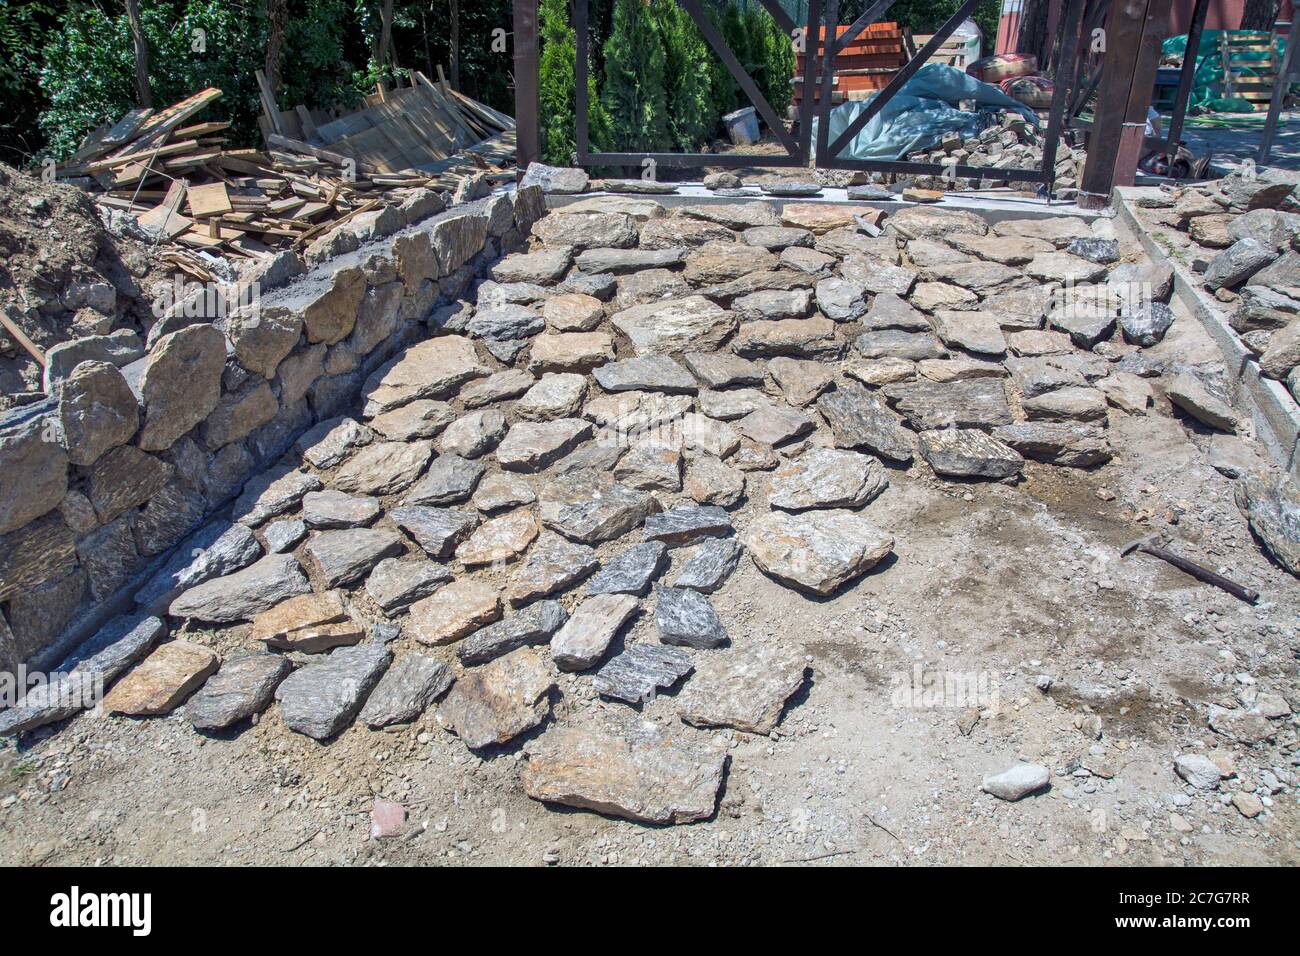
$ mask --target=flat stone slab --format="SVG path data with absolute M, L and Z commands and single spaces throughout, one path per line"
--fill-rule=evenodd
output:
M 482 666 L 467 670 L 456 682 L 441 704 L 438 714 L 440 722 L 459 736 L 468 748 L 475 750 L 506 743 L 545 720 L 551 709 L 550 694 L 556 685 L 551 664 L 540 651 L 531 647 L 523 647 Z
M 347 529 L 320 532 L 310 539 L 304 549 L 304 557 L 326 587 L 332 588 L 353 583 L 366 576 L 380 560 L 402 553 L 404 544 L 399 533 L 385 529 Z
M 487 468 L 482 461 L 465 459 L 458 455 L 443 455 L 435 459 L 423 477 L 404 495 L 403 504 L 410 506 L 437 506 L 458 504 L 468 500 Z
M 694 393 L 699 389 L 696 379 L 684 368 L 667 355 L 646 355 L 610 363 L 595 369 L 593 375 L 600 386 L 607 391 L 614 392 L 641 390 L 671 393 Z
M 261 613 L 254 618 L 250 635 L 251 639 L 264 642 L 268 647 L 312 653 L 328 650 L 337 646 L 358 644 L 365 635 L 365 629 L 350 618 L 339 591 L 299 595 L 282 602 L 275 607 Z
M 778 724 L 787 700 L 801 688 L 805 679 L 805 665 L 801 657 L 793 652 L 754 647 L 741 649 L 733 648 L 700 657 L 696 673 L 680 695 L 677 710 L 683 721 L 694 726 L 706 728 L 728 727 L 747 733 L 769 735 Z
M 639 526 L 659 509 L 658 501 L 647 492 L 632 489 L 603 475 L 581 470 L 557 479 L 543 488 L 539 501 L 539 517 L 544 526 L 580 544 L 593 545 L 616 538 Z
M 835 322 L 824 317 L 815 315 L 805 319 L 771 320 L 748 322 L 741 325 L 730 346 L 735 353 L 746 358 L 785 356 L 800 358 L 833 358 L 842 354 L 845 345 L 835 335 Z
M 687 251 L 685 247 L 672 247 L 657 250 L 637 249 L 617 249 L 609 248 L 584 250 L 575 258 L 575 266 L 584 273 L 620 275 L 645 269 L 666 268 L 681 264 L 685 260 Z
M 1227 432 L 1235 432 L 1237 427 L 1237 417 L 1231 406 L 1221 398 L 1211 392 L 1196 376 L 1189 372 L 1182 372 L 1166 389 L 1166 395 L 1171 402 L 1205 425 Z
M 161 645 L 110 689 L 103 701 L 104 712 L 138 716 L 155 716 L 169 713 L 182 703 L 217 669 L 220 659 L 210 648 L 190 642 L 178 640 Z
M 612 594 L 625 594 L 641 596 L 648 591 L 650 584 L 666 565 L 668 547 L 662 541 L 649 541 L 631 546 L 609 561 L 587 582 L 586 591 L 587 595 Z
M 526 793 L 534 799 L 633 820 L 657 824 L 677 824 L 706 819 L 713 816 L 725 766 L 725 754 L 719 751 L 697 752 L 684 746 L 652 723 L 638 721 L 619 731 L 609 727 L 555 727 L 529 746 L 520 778 Z
M 683 351 L 716 349 L 737 327 L 737 317 L 699 294 L 678 299 L 645 303 L 613 313 L 610 320 L 612 325 L 631 340 L 637 355 L 664 354 Z
M 456 550 L 456 558 L 468 567 L 492 564 L 511 560 L 521 554 L 537 537 L 540 532 L 535 515 L 531 509 L 521 508 L 483 522 Z
M 695 547 L 687 558 L 673 584 L 674 588 L 685 588 L 705 593 L 712 593 L 722 586 L 736 567 L 743 549 L 735 539 L 709 539 Z
M 362 394 L 365 399 L 365 417 L 370 418 L 419 399 L 444 399 L 467 381 L 489 374 L 491 370 L 481 363 L 471 339 L 461 336 L 441 336 L 419 343 L 373 372 L 363 384 Z
M 539 537 L 523 563 L 510 575 L 506 590 L 506 598 L 512 606 L 517 607 L 539 598 L 564 590 L 594 573 L 601 566 L 594 550 L 588 546 L 570 541 L 556 533 L 547 530 Z
M 381 512 L 379 499 L 367 496 L 356 496 L 330 489 L 318 492 L 310 492 L 303 498 L 303 520 L 310 529 L 338 529 L 365 526 L 376 520 Z
M 680 506 L 649 517 L 645 520 L 643 532 L 646 541 L 661 541 L 672 547 L 692 543 L 703 537 L 720 536 L 730 534 L 733 528 L 729 515 L 722 508 L 715 506 L 692 507 Z
M 246 620 L 290 597 L 309 592 L 311 587 L 296 558 L 279 554 L 267 556 L 240 571 L 206 581 L 184 592 L 172 602 L 168 610 L 170 616 L 219 623 L 233 623 Z
M 920 437 L 920 448 L 922 456 L 937 474 L 954 477 L 998 479 L 1006 478 L 1023 471 L 1024 459 L 1020 454 L 1002 442 L 977 429 L 940 429 L 923 432 Z
M 407 533 L 432 559 L 445 560 L 452 555 L 457 544 L 464 540 L 479 524 L 480 518 L 476 513 L 463 510 L 422 506 L 402 506 L 390 510 L 387 515 L 396 525 Z
M 477 509 L 486 512 L 494 512 L 534 503 L 536 499 L 536 494 L 528 480 L 520 475 L 503 472 L 486 476 L 480 483 L 470 503 Z
M 587 394 L 586 378 L 575 373 L 547 373 L 532 388 L 514 404 L 513 410 L 521 418 L 534 421 L 545 421 L 560 418 L 571 418 L 577 415 Z
M 854 347 L 864 358 L 898 358 L 916 361 L 927 359 L 941 358 L 947 355 L 947 350 L 933 334 L 922 332 L 909 332 L 896 329 L 885 329 L 863 333 L 854 341 Z
M 1112 452 L 1104 430 L 1099 425 L 1063 422 L 1037 421 L 1009 424 L 992 429 L 992 435 L 1027 458 L 1062 467 L 1090 467 L 1111 460 Z
M 770 445 L 779 445 L 800 437 L 814 430 L 815 424 L 809 416 L 795 409 L 772 405 L 767 405 L 757 409 L 739 421 L 738 427 L 742 434 L 757 442 Z
M 389 665 L 392 653 L 386 648 L 376 644 L 335 649 L 327 658 L 309 664 L 296 671 L 279 684 L 275 694 L 280 706 L 281 718 L 290 729 L 318 740 L 325 740 L 335 736 L 348 726 Z
M 704 649 L 717 647 L 728 641 L 729 637 L 721 619 L 706 597 L 696 591 L 673 587 L 655 586 L 656 597 L 655 620 L 660 639 L 663 643 Z
M 406 624 L 418 641 L 427 645 L 442 645 L 451 643 L 500 618 L 501 604 L 499 588 L 474 579 L 461 579 L 448 584 L 429 597 L 421 600 L 412 606 Z
M 777 226 L 781 224 L 775 211 L 766 203 L 747 203 L 686 205 L 676 208 L 676 215 L 683 216 L 720 224 L 734 230 L 740 230 L 760 226 Z
M 754 521 L 742 536 L 742 541 L 759 569 L 783 584 L 819 595 L 827 595 L 867 572 L 893 550 L 893 537 L 877 529 L 863 517 L 848 511 L 811 511 L 794 515 L 773 512 Z
M 694 669 L 689 655 L 679 648 L 660 644 L 635 644 L 605 663 L 593 676 L 593 685 L 600 696 L 638 706 L 652 699 L 659 690 L 669 689 Z
M 765 378 L 765 372 L 761 364 L 724 352 L 690 352 L 683 356 L 684 363 L 700 382 L 710 388 L 729 388 L 735 386 L 761 386 Z
M 639 608 L 639 601 L 634 594 L 605 593 L 589 596 L 578 607 L 570 618 L 551 639 L 551 654 L 556 666 L 565 671 L 583 670 L 593 666 L 603 657 L 617 633 Z
M 391 616 L 407 609 L 415 602 L 431 595 L 440 587 L 452 579 L 451 573 L 445 566 L 422 560 L 412 561 L 390 558 L 379 562 L 366 581 L 366 592 L 387 615 Z
M 482 664 L 526 645 L 546 642 L 567 620 L 568 614 L 558 601 L 545 600 L 536 603 L 512 615 L 480 629 L 458 645 L 457 651 L 459 659 L 466 665 Z
M 1008 348 L 996 314 L 984 312 L 939 310 L 936 314 L 937 331 L 941 340 L 950 347 L 963 349 L 977 354 L 999 356 L 1004 355 Z
M 165 614 L 171 602 L 186 590 L 211 579 L 224 576 L 245 568 L 261 556 L 262 550 L 252 531 L 244 524 L 213 521 L 181 543 L 176 552 L 133 598 L 142 610 L 152 614 Z M 269 550 L 274 552 L 286 549 L 272 547 L 271 525 L 265 533 Z M 304 526 L 298 540 L 307 533 Z
M 592 424 L 582 419 L 558 419 L 546 422 L 520 422 L 513 425 L 496 450 L 497 459 L 503 468 L 513 471 L 535 471 L 543 469 L 566 455 L 592 435 Z
M 245 653 L 222 661 L 219 670 L 187 701 L 185 714 L 195 728 L 201 730 L 221 730 L 262 711 L 269 707 L 279 683 L 293 670 L 289 660 L 281 656 L 265 653 Z
M 389 668 L 370 695 L 360 713 L 360 720 L 372 728 L 411 723 L 429 706 L 450 687 L 454 679 L 451 669 L 443 662 L 422 654 L 408 653 Z
M 975 379 L 941 384 L 923 380 L 886 386 L 881 390 L 902 415 L 909 426 L 918 431 L 951 427 L 989 427 L 1011 423 L 1013 419 L 1001 381 L 996 379 Z
M 406 442 L 377 442 L 366 446 L 356 453 L 340 468 L 331 481 L 332 486 L 339 491 L 382 496 L 400 492 L 412 484 L 424 469 L 432 454 L 432 444 L 427 441 Z
M 232 517 L 244 525 L 254 528 L 271 518 L 281 515 L 297 507 L 307 492 L 319 490 L 323 486 L 319 476 L 285 467 L 277 467 L 269 470 L 249 480 L 232 507 Z
M 506 434 L 507 427 L 504 413 L 500 409 L 490 408 L 472 411 L 454 421 L 443 430 L 436 443 L 440 453 L 460 455 L 465 458 L 477 458 L 494 448 Z
M 837 448 L 864 449 L 893 461 L 910 462 L 913 457 L 912 438 L 903 427 L 899 419 L 875 393 L 854 381 L 839 384 L 835 391 L 822 395 L 815 406 L 829 425 Z
M 871 456 L 837 449 L 811 448 L 797 458 L 776 470 L 771 477 L 769 504 L 773 507 L 793 511 L 815 508 L 853 508 L 867 504 L 888 486 L 888 478 L 879 460 Z

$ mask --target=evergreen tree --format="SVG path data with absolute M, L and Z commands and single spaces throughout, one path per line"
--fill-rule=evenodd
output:
M 667 112 L 664 50 L 644 0 L 615 0 L 612 33 L 605 46 L 605 81 L 602 99 L 617 141 L 616 151 L 649 152 L 664 150 L 671 142 Z
M 551 165 L 565 166 L 571 164 L 576 145 L 576 33 L 569 23 L 567 0 L 541 0 L 539 8 L 539 31 L 542 42 L 539 70 L 539 97 L 542 140 L 542 161 Z M 601 148 L 609 138 L 608 119 L 598 96 L 594 74 L 588 72 L 588 111 L 589 139 L 595 148 Z
M 655 8 L 657 25 L 665 56 L 666 96 L 669 126 L 673 144 L 678 150 L 686 152 L 696 151 L 709 140 L 719 120 L 710 91 L 709 62 L 711 58 L 708 46 L 689 14 L 674 0 L 658 0 Z

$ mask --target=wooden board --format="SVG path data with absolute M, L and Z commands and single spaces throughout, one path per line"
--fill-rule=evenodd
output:
M 199 218 L 228 213 L 234 209 L 225 184 L 218 182 L 210 184 L 188 187 L 187 194 L 190 215 Z

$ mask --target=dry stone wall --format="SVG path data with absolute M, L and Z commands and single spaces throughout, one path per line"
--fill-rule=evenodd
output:
M 538 186 L 443 210 L 438 194 L 356 218 L 323 236 L 300 256 L 288 251 L 260 264 L 237 294 L 222 290 L 233 308 L 204 307 L 212 290 L 194 289 L 160 315 L 144 341 L 132 332 L 76 340 L 50 351 L 45 401 L 0 415 L 0 670 L 13 672 L 19 664 L 46 666 L 95 629 L 105 615 L 130 606 L 141 583 L 182 540 L 239 492 L 248 478 L 279 458 L 303 432 L 343 411 L 358 396 L 367 377 L 405 345 L 437 333 L 461 293 L 502 254 L 516 247 L 546 207 Z

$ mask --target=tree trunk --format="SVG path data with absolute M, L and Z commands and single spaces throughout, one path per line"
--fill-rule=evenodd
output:
M 273 95 L 278 94 L 281 84 L 281 74 L 280 67 L 282 43 L 288 14 L 288 0 L 266 0 L 266 11 L 269 27 L 266 55 L 265 73 Z
M 380 11 L 381 21 L 381 31 L 376 56 L 376 67 L 381 70 L 389 59 L 391 51 L 391 43 L 393 12 L 393 0 L 383 0 Z
M 1280 5 L 1279 0 L 1246 0 L 1240 27 L 1243 30 L 1258 30 L 1272 32 L 1278 15 Z
M 148 51 L 141 20 L 138 0 L 125 0 L 125 6 L 128 17 L 133 44 L 136 78 L 136 89 L 138 104 L 142 107 L 152 107 L 152 98 L 149 78 Z
M 459 61 L 459 0 L 449 0 L 450 28 L 450 49 L 449 60 L 450 84 L 453 90 L 460 90 Z

